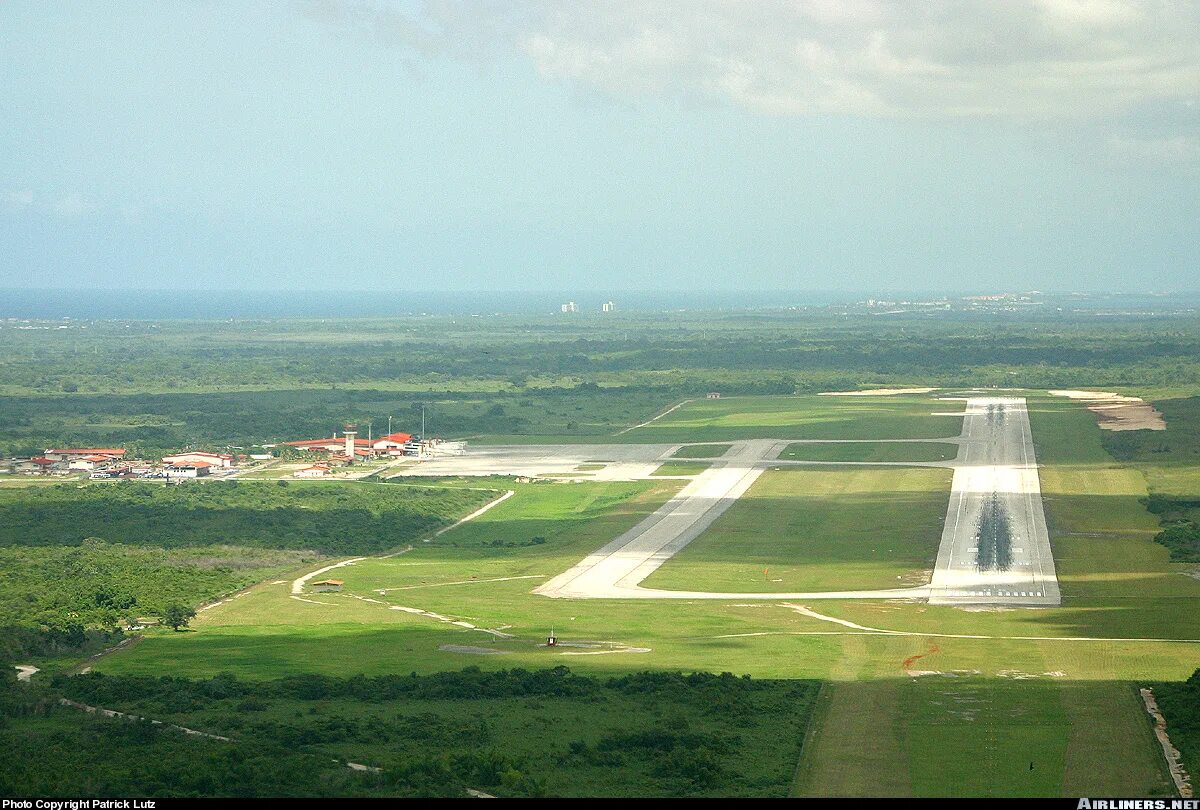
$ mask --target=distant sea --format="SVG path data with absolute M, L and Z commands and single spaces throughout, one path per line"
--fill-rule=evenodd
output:
M 613 301 L 618 312 L 647 313 L 677 311 L 745 311 L 845 305 L 874 298 L 890 301 L 931 301 L 948 294 L 924 291 L 895 292 L 743 291 L 621 291 L 433 292 L 400 290 L 380 291 L 243 291 L 0 289 L 0 318 L 41 319 L 123 320 L 190 319 L 213 320 L 273 318 L 372 317 L 408 315 L 530 315 L 559 313 L 562 304 L 574 300 L 581 314 L 599 313 L 604 302 Z M 1047 306 L 1099 311 L 1112 310 L 1159 313 L 1200 307 L 1200 295 L 1194 294 L 1033 294 Z M 951 299 L 980 291 L 949 294 Z
M 676 310 L 741 310 L 850 303 L 864 296 L 847 293 L 775 292 L 558 292 L 550 291 L 512 292 L 315 291 L 240 291 L 0 289 L 0 318 L 73 319 L 200 319 L 379 316 L 421 314 L 549 314 L 559 312 L 562 304 L 574 300 L 581 313 L 600 312 L 603 303 L 613 301 L 618 311 L 646 312 Z

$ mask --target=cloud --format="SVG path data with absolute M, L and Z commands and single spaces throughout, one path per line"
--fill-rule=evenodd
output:
M 1113 156 L 1121 163 L 1133 162 L 1168 168 L 1189 167 L 1200 163 L 1200 136 L 1176 135 L 1169 137 L 1146 137 L 1112 136 L 1109 141 L 1109 146 Z
M 891 0 L 514 0 L 431 0 L 413 7 L 326 0 L 308 6 L 309 16 L 409 50 L 421 57 L 490 58 L 507 50 L 524 55 L 542 76 L 576 82 L 618 97 L 650 94 L 709 100 L 776 115 L 836 114 L 878 117 L 986 117 L 1031 120 L 1083 120 L 1116 116 L 1149 103 L 1195 103 L 1200 96 L 1200 5 L 1182 0 L 973 0 L 924 0 L 910 3 Z
M 17 210 L 24 210 L 33 206 L 34 202 L 34 196 L 32 191 L 28 189 L 6 191 L 0 197 L 6 208 Z
M 79 192 L 73 192 L 62 197 L 53 206 L 54 213 L 63 218 L 76 218 L 90 213 L 95 210 L 95 205 L 87 200 Z
M 41 215 L 51 215 L 65 219 L 74 219 L 95 213 L 99 208 L 93 201 L 78 192 L 71 192 L 57 198 L 44 194 L 35 194 L 31 189 L 10 190 L 0 195 L 0 205 L 10 212 L 35 212 Z

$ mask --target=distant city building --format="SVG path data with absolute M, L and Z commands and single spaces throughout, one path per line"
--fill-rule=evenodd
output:
M 561 312 L 566 313 L 574 313 L 578 311 L 578 307 L 574 301 L 570 301 L 561 305 Z
M 602 305 L 602 312 L 608 313 L 615 311 L 615 306 L 614 302 L 610 300 Z

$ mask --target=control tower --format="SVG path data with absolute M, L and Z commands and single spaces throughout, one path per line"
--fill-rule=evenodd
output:
M 345 447 L 345 453 L 349 459 L 349 463 L 354 463 L 356 459 L 355 450 L 355 439 L 357 435 L 357 426 L 354 424 L 347 424 L 344 429 Z

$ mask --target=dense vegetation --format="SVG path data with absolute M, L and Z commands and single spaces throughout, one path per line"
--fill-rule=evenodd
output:
M 194 322 L 94 322 L 47 329 L 0 329 L 0 450 L 25 453 L 54 444 L 123 444 L 149 452 L 191 444 L 224 448 L 328 433 L 349 419 L 383 429 L 390 415 L 396 429 L 419 430 L 421 406 L 425 406 L 430 434 L 461 436 L 485 434 L 601 435 L 647 418 L 667 404 L 715 389 L 729 393 L 768 394 L 817 391 L 880 383 L 1054 387 L 1103 386 L 1195 386 L 1200 384 L 1200 337 L 1192 319 L 1132 319 L 1094 315 L 1027 318 L 885 319 L 863 315 L 837 318 L 811 313 L 743 313 L 632 315 L 603 319 L 410 317 L 383 320 Z
M 1164 431 L 1104 431 L 1102 438 L 1105 449 L 1115 458 L 1122 461 L 1133 461 L 1163 464 L 1200 465 L 1200 397 L 1155 400 L 1154 404 L 1163 414 L 1169 428 Z
M 158 546 L 131 546 L 90 539 L 77 546 L 44 548 L 0 547 L 0 628 L 24 625 L 69 633 L 73 627 L 111 629 L 136 622 L 137 617 L 158 617 L 171 601 L 194 605 L 261 580 L 276 571 L 294 568 L 317 557 L 312 552 L 256 549 L 218 545 L 169 550 Z
M 1164 528 L 1155 536 L 1155 540 L 1168 548 L 1171 552 L 1172 560 L 1182 562 L 1200 562 L 1200 498 L 1173 497 L 1155 493 L 1144 499 L 1147 510 L 1158 516 Z
M 1173 745 L 1181 752 L 1183 765 L 1190 775 L 1200 772 L 1200 670 L 1196 670 L 1186 681 L 1154 684 L 1153 690 L 1159 708 L 1167 722 L 1167 729 Z
M 80 487 L 71 484 L 20 490 L 0 490 L 0 547 L 77 545 L 92 536 L 116 543 L 181 548 L 219 544 L 263 548 L 307 550 L 328 554 L 376 553 L 396 548 L 449 523 L 494 497 L 495 493 L 460 489 L 354 483 L 237 481 L 203 482 L 180 486 L 166 486 L 150 482 L 126 481 L 113 485 L 105 484 Z
M 118 631 L 144 617 L 160 617 L 168 604 L 196 605 L 326 555 L 374 554 L 404 545 L 450 523 L 495 496 L 491 491 L 361 483 L 221 481 L 174 486 L 127 480 L 118 484 L 77 485 L 0 489 L 0 655 L 43 654 L 84 647 L 91 631 Z
M 52 689 L 74 700 L 228 736 L 230 743 L 191 737 L 129 720 L 101 721 L 55 705 L 38 688 L 9 685 L 3 698 L 9 722 L 0 726 L 0 793 L 24 795 L 402 795 L 462 796 L 468 787 L 497 795 L 786 795 L 816 690 L 810 681 L 763 681 L 706 674 L 640 673 L 606 679 L 577 675 L 561 667 L 549 670 L 483 672 L 475 668 L 429 675 L 338 678 L 303 676 L 254 683 L 223 675 L 205 681 L 92 675 L 54 678 Z M 365 762 L 380 771 L 355 773 L 339 763 L 365 760 L 355 752 L 367 752 Z

